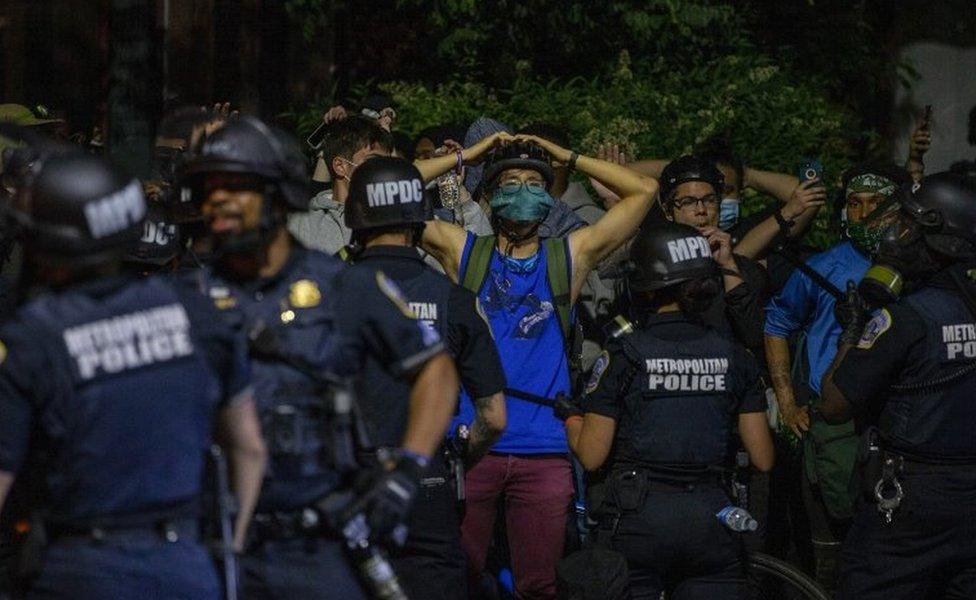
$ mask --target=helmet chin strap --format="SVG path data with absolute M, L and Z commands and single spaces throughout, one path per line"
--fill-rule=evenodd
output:
M 509 225 L 510 222 L 497 216 L 492 216 L 492 223 L 495 231 L 503 234 L 509 242 L 505 253 L 510 255 L 512 247 L 522 245 L 537 235 L 538 230 L 541 225 L 541 221 L 536 221 L 532 227 L 524 233 L 520 233 Z

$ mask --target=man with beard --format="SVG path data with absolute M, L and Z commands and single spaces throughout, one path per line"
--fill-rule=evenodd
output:
M 358 505 L 373 541 L 386 540 L 406 518 L 430 458 L 441 443 L 458 390 L 458 375 L 438 336 L 422 330 L 395 284 L 377 270 L 349 270 L 336 258 L 306 248 L 287 232 L 287 214 L 308 208 L 306 161 L 294 139 L 254 118 L 242 117 L 210 135 L 186 170 L 189 185 L 214 238 L 214 265 L 196 272 L 199 287 L 234 326 L 252 339 L 251 353 L 256 397 L 270 456 L 269 467 L 255 515 L 254 534 L 241 560 L 245 598 L 364 597 L 344 554 L 340 533 L 325 525 L 329 514 L 321 502 L 343 485 L 336 460 L 333 407 L 314 372 L 348 379 L 361 373 L 368 356 L 410 385 L 410 408 L 400 445 L 383 454 L 387 458 L 363 470 L 357 482 Z

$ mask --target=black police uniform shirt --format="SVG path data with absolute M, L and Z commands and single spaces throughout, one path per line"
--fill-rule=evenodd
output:
M 763 307 L 765 303 L 765 291 L 768 286 L 768 278 L 762 266 L 754 260 L 738 255 L 733 255 L 743 281 L 727 293 L 723 290 L 703 316 L 704 321 L 719 331 L 729 333 L 756 356 L 762 356 L 764 349 L 763 329 L 764 325 Z
M 457 365 L 462 385 L 472 398 L 483 398 L 502 391 L 506 385 L 503 368 L 488 325 L 480 309 L 476 295 L 427 267 L 418 251 L 413 247 L 377 246 L 363 250 L 352 269 L 363 267 L 380 270 L 396 282 L 408 300 L 413 313 L 422 326 L 435 332 L 444 340 Z M 389 446 L 398 444 L 404 432 L 409 406 L 409 387 L 405 382 L 395 380 L 385 373 L 376 360 L 370 360 L 364 380 L 365 388 L 363 408 L 376 444 Z
M 612 342 L 596 362 L 582 402 L 583 410 L 615 419 L 617 427 L 612 459 L 612 464 L 639 465 L 673 475 L 701 473 L 705 467 L 726 463 L 733 430 L 739 414 L 765 411 L 766 406 L 755 359 L 739 344 L 699 321 L 690 320 L 679 313 L 648 314 L 641 319 L 641 327 L 632 333 Z
M 905 297 L 879 311 L 867 325 L 858 345 L 851 348 L 834 373 L 834 382 L 854 408 L 859 422 L 878 424 L 889 448 L 908 457 L 923 461 L 976 463 L 976 371 L 971 371 L 949 383 L 938 385 L 923 385 L 955 374 L 976 360 L 976 319 L 968 310 L 961 295 L 947 275 L 943 274 L 933 278 L 928 286 Z M 920 387 L 914 390 L 898 390 L 895 386 L 913 386 Z
M 195 274 L 199 286 L 233 327 L 247 336 L 262 324 L 277 340 L 278 351 L 291 360 L 339 377 L 353 377 L 363 372 L 368 358 L 374 358 L 391 376 L 408 378 L 444 347 L 437 334 L 421 329 L 397 286 L 383 274 L 371 269 L 349 269 L 337 258 L 302 247 L 296 241 L 283 268 L 275 276 L 237 283 L 222 277 L 212 267 Z M 291 510 L 304 507 L 324 496 L 338 484 L 338 476 L 329 460 L 328 416 L 320 387 L 301 371 L 281 360 L 261 357 L 252 352 L 252 371 L 255 394 L 270 459 L 258 511 Z
M 211 442 L 215 411 L 225 403 L 249 393 L 248 365 L 244 345 L 222 321 L 206 298 L 170 279 L 117 277 L 83 284 L 36 298 L 19 309 L 0 331 L 0 470 L 25 475 L 24 480 L 40 481 L 42 488 L 36 490 L 53 516 L 71 519 L 160 508 L 192 500 L 200 493 L 206 452 Z

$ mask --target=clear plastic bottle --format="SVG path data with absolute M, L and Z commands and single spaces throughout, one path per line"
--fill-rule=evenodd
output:
M 758 527 L 758 523 L 746 509 L 733 505 L 728 505 L 716 514 L 718 521 L 731 530 L 737 532 L 748 532 L 755 531 Z

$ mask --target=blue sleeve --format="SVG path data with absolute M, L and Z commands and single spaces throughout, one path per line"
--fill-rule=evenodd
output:
M 766 307 L 766 317 L 764 331 L 766 335 L 784 338 L 788 338 L 791 334 L 801 329 L 806 321 L 815 303 L 815 295 L 810 278 L 797 268 L 790 277 L 780 292 L 769 301 Z

